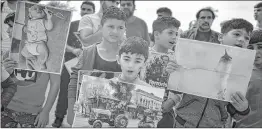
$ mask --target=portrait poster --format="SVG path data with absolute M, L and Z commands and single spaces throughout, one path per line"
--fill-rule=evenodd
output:
M 18 69 L 31 70 L 41 72 L 57 74 L 61 74 L 66 46 L 67 42 L 68 33 L 69 31 L 72 14 L 71 10 L 66 10 L 34 3 L 22 1 L 18 1 L 17 6 L 17 10 L 15 14 L 15 21 L 13 29 L 13 34 L 10 54 L 10 58 L 18 62 Z

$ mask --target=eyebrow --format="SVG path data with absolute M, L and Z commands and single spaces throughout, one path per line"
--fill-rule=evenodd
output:
M 126 55 L 122 57 L 129 58 L 131 57 Z

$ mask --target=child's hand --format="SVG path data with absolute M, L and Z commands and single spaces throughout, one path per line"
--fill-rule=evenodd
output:
M 78 49 L 73 49 L 72 53 L 78 57 L 79 57 L 82 51 L 82 49 L 76 48 Z
M 162 112 L 165 113 L 170 111 L 173 107 L 175 103 L 174 102 L 172 99 L 168 99 L 162 103 Z
M 166 70 L 169 74 L 180 69 L 181 68 L 180 64 L 179 66 L 175 60 L 170 60 L 167 65 Z
M 46 12 L 47 19 L 51 19 L 52 18 L 52 14 L 46 7 L 44 10 L 45 14 Z
M 15 61 L 9 58 L 8 58 L 4 60 L 2 64 L 7 72 L 10 74 L 12 74 L 15 67 L 16 68 L 18 65 L 19 64 Z
M 236 109 L 237 110 L 240 112 L 242 112 L 248 109 L 248 101 L 244 96 L 242 93 L 238 92 L 237 92 L 231 96 L 231 100 L 233 101 L 232 104 Z
M 49 120 L 49 112 L 43 111 L 41 111 L 39 115 L 38 113 L 37 119 L 36 117 L 35 123 L 34 123 L 37 128 L 42 128 L 46 127 L 47 124 L 48 126 Z

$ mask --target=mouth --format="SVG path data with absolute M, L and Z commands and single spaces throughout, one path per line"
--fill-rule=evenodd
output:
M 240 44 L 235 44 L 234 46 L 237 47 L 242 48 L 244 47 Z
M 110 35 L 111 38 L 116 39 L 118 38 L 118 36 L 112 35 Z
M 129 74 L 131 74 L 135 71 L 129 70 L 127 70 L 128 75 Z

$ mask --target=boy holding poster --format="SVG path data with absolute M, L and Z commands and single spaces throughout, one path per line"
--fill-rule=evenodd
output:
M 97 43 L 83 49 L 83 51 L 79 58 L 79 60 L 76 66 L 72 68 L 72 73 L 70 79 L 70 81 L 68 87 L 68 122 L 71 126 L 72 125 L 74 116 L 73 110 L 76 99 L 77 82 L 78 76 L 78 71 L 81 70 L 94 70 L 94 69 L 102 71 L 121 72 L 121 69 L 117 62 L 117 60 L 116 56 L 119 48 L 119 44 L 121 43 L 124 38 L 124 33 L 126 29 L 126 17 L 125 13 L 118 8 L 116 7 L 109 7 L 104 13 L 102 19 L 101 18 L 102 32 L 102 39 L 101 43 Z
M 228 112 L 234 119 L 238 120 L 245 116 L 249 114 L 250 110 L 247 99 L 242 94 L 238 92 L 232 95 L 232 103 L 225 102 L 217 100 L 191 95 L 184 93 L 181 101 L 176 109 L 177 116 L 175 118 L 174 124 L 176 128 L 187 127 L 198 127 L 202 128 L 207 127 L 224 127 L 226 123 L 228 116 Z M 222 44 L 232 46 L 243 48 L 247 48 L 250 38 L 250 34 L 253 29 L 253 25 L 249 22 L 243 19 L 234 19 L 224 22 L 221 29 L 222 35 L 219 36 L 219 40 Z M 170 73 L 174 72 L 178 68 L 176 62 L 170 61 L 166 70 Z M 174 103 L 175 106 L 178 103 Z
M 153 26 L 154 42 L 155 42 L 153 47 L 150 49 L 150 53 L 154 52 L 163 53 L 172 56 L 174 56 L 175 53 L 171 49 L 174 47 L 178 37 L 178 32 L 180 25 L 180 21 L 179 21 L 173 17 L 161 17 L 163 18 L 159 18 L 153 22 Z M 176 103 L 180 101 L 182 99 L 176 99 L 176 97 L 171 97 L 175 95 L 174 94 L 173 92 L 166 90 L 165 92 L 164 101 L 162 106 L 163 110 L 163 113 L 168 112 L 169 112 L 171 106 L 172 108 L 173 106 L 173 101 Z M 162 74 L 163 74 L 167 71 L 165 70 Z
M 252 128 L 261 128 L 262 126 L 262 30 L 256 30 L 252 32 L 251 38 L 249 44 L 248 49 L 256 50 L 256 56 L 254 64 L 254 70 L 253 70 L 251 78 L 246 96 L 247 99 L 250 105 L 251 111 L 249 115 L 240 121 L 237 122 L 236 127 Z

